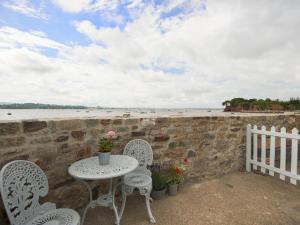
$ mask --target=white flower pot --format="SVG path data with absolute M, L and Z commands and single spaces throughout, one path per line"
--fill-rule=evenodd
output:
M 110 158 L 111 152 L 100 152 L 98 153 L 99 163 L 101 165 L 108 165 L 110 161 Z

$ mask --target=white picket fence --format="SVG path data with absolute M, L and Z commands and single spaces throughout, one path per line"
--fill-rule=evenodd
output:
M 285 180 L 285 176 L 286 177 L 290 178 L 290 183 L 297 185 L 297 180 L 300 181 L 300 175 L 298 175 L 298 141 L 300 140 L 300 136 L 296 128 L 292 129 L 292 133 L 287 133 L 286 128 L 282 127 L 278 133 L 273 125 L 270 131 L 267 131 L 265 126 L 262 126 L 260 131 L 255 124 L 253 127 L 249 124 L 247 127 L 246 157 L 246 169 L 249 173 L 251 170 L 251 165 L 253 165 L 253 170 L 257 170 L 260 166 L 261 173 L 266 173 L 266 169 L 270 176 L 274 176 L 274 172 L 280 174 L 280 179 Z M 280 164 L 279 168 L 275 167 L 275 154 L 280 154 Z M 277 151 L 275 151 L 276 145 L 275 139 L 280 138 L 280 153 Z M 260 147 L 260 158 L 258 155 L 258 135 L 261 135 L 260 140 L 261 140 Z M 291 139 L 291 148 L 287 149 L 287 139 Z M 287 151 L 291 151 L 290 154 L 290 162 L 287 162 Z M 269 140 L 269 146 L 265 146 L 267 142 L 266 140 L 268 136 Z M 268 147 L 269 153 L 267 156 L 267 148 Z M 270 159 L 268 161 L 266 163 L 266 158 Z

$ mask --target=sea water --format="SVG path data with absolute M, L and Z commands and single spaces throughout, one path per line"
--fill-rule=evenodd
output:
M 147 118 L 152 117 L 171 117 L 194 116 L 208 116 L 215 115 L 217 116 L 223 114 L 222 109 L 153 109 L 131 108 L 122 108 L 118 109 L 114 108 L 115 109 L 0 109 L 0 121 L 13 120 L 23 120 L 46 119 L 53 119 L 76 118 L 132 118 L 143 117 Z

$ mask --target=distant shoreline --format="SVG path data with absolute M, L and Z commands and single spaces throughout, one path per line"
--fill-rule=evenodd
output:
M 88 109 L 88 107 L 79 105 L 61 105 L 49 104 L 31 103 L 10 103 L 8 104 L 0 104 L 0 109 Z
M 206 110 L 223 110 L 222 106 L 218 108 L 214 108 L 190 107 L 180 107 L 176 108 L 172 107 L 173 108 L 152 107 L 110 107 L 90 106 L 85 106 L 77 105 L 79 106 L 73 105 L 58 105 L 50 104 L 30 103 L 12 103 L 2 104 L 0 102 L 0 109 L 83 109 L 92 110 L 96 109 L 109 110 L 127 110 L 125 109 L 132 110 L 136 110 L 134 109 L 143 110 L 183 110 L 187 109 Z

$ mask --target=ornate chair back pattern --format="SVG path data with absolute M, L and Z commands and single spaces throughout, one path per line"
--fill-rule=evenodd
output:
M 24 225 L 30 220 L 37 215 L 41 213 L 42 209 L 41 205 L 39 203 L 39 197 L 45 197 L 48 193 L 48 181 L 46 176 L 42 170 L 35 164 L 31 162 L 27 161 L 20 160 L 16 160 L 5 165 L 2 169 L 0 175 L 0 188 L 1 194 L 7 214 L 12 225 Z
M 147 168 L 148 166 L 152 165 L 153 159 L 153 153 L 152 148 L 150 144 L 144 140 L 140 139 L 135 139 L 130 141 L 129 141 L 125 147 L 124 150 L 123 154 L 126 155 L 130 156 L 136 159 L 139 163 L 139 165 L 136 171 L 143 171 L 148 174 L 151 173 Z

